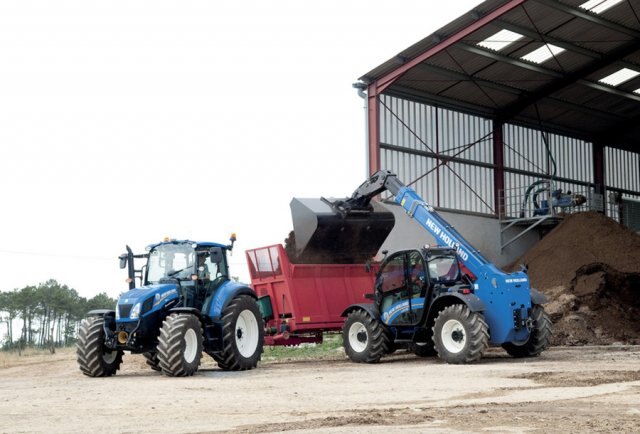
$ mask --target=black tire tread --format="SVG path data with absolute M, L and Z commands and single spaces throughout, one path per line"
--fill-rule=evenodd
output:
M 241 312 L 243 305 L 252 308 L 258 322 L 258 332 L 262 335 L 263 329 L 262 318 L 256 303 L 252 297 L 244 295 L 240 295 L 232 300 L 229 304 L 223 311 L 221 316 L 223 324 L 223 337 L 222 352 L 212 356 L 220 368 L 227 371 L 238 371 L 249 370 L 255 368 L 260 360 L 263 350 L 263 337 L 259 335 L 258 350 L 257 357 L 245 358 L 236 352 L 235 339 L 235 325 L 237 317 Z
M 378 363 L 383 355 L 389 354 L 393 344 L 390 340 L 390 334 L 385 325 L 372 317 L 368 312 L 360 309 L 351 312 L 348 316 L 343 329 L 343 343 L 347 356 L 353 361 L 357 363 Z M 362 357 L 355 356 L 350 350 L 348 342 L 348 329 L 353 322 L 359 322 L 363 324 L 367 331 L 370 343 L 369 347 L 365 351 Z
M 174 313 L 166 317 L 160 330 L 157 349 L 158 365 L 164 374 L 168 376 L 191 376 L 196 372 L 200 363 L 202 356 L 202 338 L 203 334 L 202 327 L 198 318 L 191 314 L 178 314 Z M 183 347 L 184 335 L 190 326 L 189 323 L 192 323 L 199 338 L 199 344 L 200 350 L 196 353 L 195 367 L 185 362 L 183 355 Z
M 552 335 L 552 323 L 547 313 L 541 305 L 534 305 L 532 309 L 531 314 L 534 324 L 534 328 L 525 344 L 520 345 L 512 343 L 506 343 L 502 345 L 509 355 L 517 358 L 530 357 L 537 357 L 549 346 Z
M 439 357 L 448 363 L 455 364 L 461 364 L 472 363 L 480 359 L 489 346 L 489 335 L 488 326 L 481 314 L 477 312 L 472 312 L 465 304 L 454 304 L 443 309 L 439 314 L 434 324 L 433 332 L 435 347 L 437 353 Z M 465 325 L 467 329 L 467 334 L 466 338 L 468 342 L 467 348 L 461 353 L 454 355 L 450 355 L 443 346 L 438 335 L 438 330 L 441 322 L 446 315 L 456 319 Z
M 143 353 L 143 357 L 144 357 L 147 365 L 152 369 L 156 371 L 161 371 L 161 369 L 159 365 L 158 354 L 157 352 L 147 352 Z
M 122 362 L 123 354 L 121 350 L 117 350 L 116 357 L 112 363 L 107 363 L 103 357 L 105 349 L 104 346 L 104 317 L 91 316 L 84 319 L 81 323 L 78 335 L 78 341 L 76 346 L 77 362 L 82 373 L 87 376 L 94 377 L 106 377 L 114 375 L 119 369 Z

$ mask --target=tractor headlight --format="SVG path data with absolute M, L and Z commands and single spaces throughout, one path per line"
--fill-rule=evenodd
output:
M 141 308 L 141 303 L 139 302 L 135 304 L 130 313 L 129 318 L 132 319 L 136 319 L 139 317 Z
M 116 320 L 119 320 L 120 319 L 120 315 L 119 306 L 120 305 L 116 304 L 115 311 Z

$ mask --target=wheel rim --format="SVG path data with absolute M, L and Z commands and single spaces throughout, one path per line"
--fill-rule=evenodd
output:
M 441 336 L 442 343 L 446 350 L 451 353 L 458 353 L 464 348 L 466 341 L 466 337 L 465 330 L 461 322 L 450 318 L 442 327 Z
M 368 341 L 368 336 L 366 328 L 363 323 L 357 322 L 350 326 L 348 333 L 349 345 L 354 351 L 359 353 L 364 351 L 366 349 Z
M 117 355 L 117 351 L 104 351 L 103 354 L 103 359 L 106 364 L 111 364 L 115 362 Z
M 184 358 L 187 363 L 193 362 L 196 357 L 198 344 L 197 336 L 196 332 L 192 329 L 188 329 L 185 333 L 184 340 L 185 344 L 184 353 Z
M 246 309 L 241 312 L 236 322 L 235 336 L 237 349 L 243 357 L 247 358 L 252 356 L 255 352 L 258 345 L 259 337 L 258 323 L 256 318 L 252 311 Z

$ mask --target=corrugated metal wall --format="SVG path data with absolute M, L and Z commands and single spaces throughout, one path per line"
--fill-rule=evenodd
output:
M 606 199 L 607 205 L 607 215 L 628 225 L 636 230 L 640 223 L 640 206 L 637 204 L 640 203 L 640 154 L 609 147 L 605 147 L 605 183 L 607 184 L 609 192 Z
M 436 207 L 486 214 L 497 214 L 494 198 L 493 124 L 491 120 L 383 94 L 380 99 L 380 148 L 381 168 L 394 171 L 402 181 L 413 186 L 422 197 Z M 505 185 L 505 216 L 515 217 L 519 214 L 526 189 L 535 181 L 553 178 L 553 188 L 588 196 L 594 189 L 593 147 L 591 143 L 573 138 L 554 134 L 546 134 L 546 142 L 539 130 L 508 124 L 503 126 Z M 624 190 L 624 198 L 640 199 L 640 154 L 605 147 L 605 175 L 607 187 Z
M 427 201 L 437 207 L 489 214 L 493 214 L 493 182 L 491 128 L 491 121 L 478 117 L 464 114 L 394 97 L 383 95 L 381 101 L 380 135 L 381 149 L 381 167 L 395 172 L 403 182 L 409 184 L 417 180 L 412 186 Z
M 609 186 L 618 189 L 636 192 L 640 192 L 640 154 L 609 147 L 605 147 L 605 183 Z

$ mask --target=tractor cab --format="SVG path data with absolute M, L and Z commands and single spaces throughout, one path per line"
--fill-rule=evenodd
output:
M 148 259 L 144 275 L 144 285 L 147 286 L 172 283 L 176 285 L 180 295 L 182 307 L 194 308 L 202 311 L 206 301 L 229 276 L 226 254 L 227 247 L 216 243 L 183 241 L 169 241 L 147 247 L 149 248 Z
M 456 255 L 455 249 L 438 247 L 426 247 L 421 249 L 400 251 L 392 254 L 382 264 L 376 280 L 375 296 L 376 306 L 384 323 L 388 326 L 407 326 L 416 325 L 421 322 L 425 310 L 436 296 L 451 289 L 463 284 L 460 264 Z

